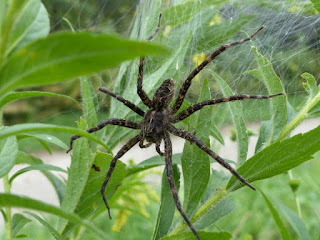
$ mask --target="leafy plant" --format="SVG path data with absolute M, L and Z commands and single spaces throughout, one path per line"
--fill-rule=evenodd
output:
M 24 226 L 34 218 L 57 239 L 82 239 L 86 234 L 99 240 L 111 235 L 94 223 L 106 212 L 99 191 L 113 155 L 112 151 L 117 143 L 131 135 L 130 131 L 113 126 L 95 134 L 89 134 L 83 130 L 98 124 L 95 95 L 89 78 L 81 77 L 121 63 L 114 91 L 143 108 L 136 94 L 137 60 L 126 61 L 142 55 L 164 55 L 170 49 L 171 54 L 149 64 L 144 80 L 144 89 L 151 96 L 153 92 L 166 78 L 183 79 L 176 66 L 184 66 L 185 59 L 194 53 L 190 49 L 208 52 L 214 46 L 221 44 L 231 38 L 252 19 L 252 15 L 240 15 L 236 22 L 226 21 L 198 28 L 200 24 L 212 20 L 211 7 L 217 8 L 226 1 L 189 1 L 162 9 L 160 0 L 142 2 L 129 37 L 144 40 L 153 30 L 161 11 L 165 30 L 156 37 L 155 42 L 160 40 L 167 48 L 151 43 L 120 39 L 112 35 L 70 32 L 49 34 L 49 22 L 48 15 L 40 0 L 12 0 L 0 2 L 0 26 L 1 33 L 0 50 L 0 115 L 7 104 L 18 99 L 43 96 L 61 97 L 76 102 L 73 98 L 54 93 L 16 90 L 23 87 L 44 85 L 80 77 L 80 84 L 83 101 L 83 115 L 76 128 L 37 123 L 29 123 L 7 126 L 1 121 L 0 138 L 0 176 L 4 179 L 5 193 L 0 193 L 0 206 L 6 225 L 7 239 L 19 237 Z M 255 155 L 247 160 L 248 144 L 248 133 L 245 125 L 241 103 L 228 103 L 228 111 L 232 117 L 237 143 L 239 173 L 251 183 L 285 173 L 304 162 L 312 159 L 312 155 L 320 150 L 320 127 L 303 134 L 289 135 L 301 122 L 319 112 L 320 89 L 312 75 L 305 72 L 303 76 L 309 97 L 297 113 L 293 111 L 285 95 L 270 99 L 269 119 L 262 123 Z M 216 171 L 210 171 L 210 163 L 214 161 L 196 147 L 186 143 L 182 154 L 173 155 L 175 184 L 184 190 L 183 206 L 200 235 L 202 239 L 231 239 L 233 235 L 223 230 L 210 228 L 219 220 L 233 211 L 236 206 L 228 197 L 239 193 L 243 185 L 233 177 L 229 178 Z M 138 199 L 153 199 L 154 193 L 142 180 L 148 169 L 165 164 L 161 157 L 153 157 L 133 166 L 119 161 L 105 193 L 112 208 L 118 211 L 115 229 L 119 230 L 132 212 L 147 219 L 146 203 Z M 19 150 L 20 139 L 29 138 L 39 141 L 48 152 L 52 143 L 66 150 L 68 146 L 53 135 L 57 132 L 66 132 L 83 136 L 75 142 L 66 184 L 50 171 L 64 171 L 56 167 L 44 164 L 42 160 Z M 151 239 L 194 239 L 181 217 L 174 215 L 175 207 L 167 180 L 163 174 L 159 207 Z M 20 174 L 38 169 L 50 180 L 59 198 L 61 206 L 57 207 L 31 198 L 10 193 L 11 184 Z M 278 201 L 270 198 L 260 191 L 279 229 L 283 239 L 293 239 L 281 217 L 282 214 L 302 239 L 308 239 L 308 234 L 300 217 Z M 285 91 L 280 79 L 274 72 L 271 62 L 251 43 L 257 67 L 246 72 L 261 81 L 269 95 Z M 184 120 L 181 126 L 196 131 L 197 136 L 210 146 L 210 135 L 223 144 L 222 138 L 215 124 L 212 109 L 207 107 L 189 119 Z M 218 73 L 207 70 L 206 75 L 208 79 L 203 82 L 199 100 L 211 98 L 209 83 L 215 79 L 223 95 L 233 95 L 232 89 Z M 49 213 L 58 217 L 57 227 L 35 213 L 24 212 L 28 215 L 11 214 L 11 207 L 19 207 Z M 112 100 L 110 116 L 122 118 L 136 118 L 121 104 Z M 8 174 L 14 165 L 28 163 L 28 167 L 16 172 L 9 178 Z M 199 36 L 196 41 L 197 48 L 191 48 L 193 33 Z M 180 181 L 180 171 L 178 165 L 182 165 L 183 185 Z M 202 44 L 210 39 L 210 45 Z M 184 17 L 176 18 L 177 13 Z

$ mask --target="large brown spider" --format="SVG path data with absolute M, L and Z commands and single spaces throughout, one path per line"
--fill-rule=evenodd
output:
M 120 158 L 136 144 L 139 142 L 140 148 L 146 148 L 155 143 L 155 149 L 161 156 L 165 156 L 165 164 L 167 177 L 176 207 L 198 240 L 201 240 L 198 233 L 182 208 L 174 182 L 172 171 L 172 145 L 169 134 L 170 133 L 196 144 L 199 148 L 208 154 L 220 164 L 227 169 L 239 180 L 254 190 L 256 189 L 242 177 L 239 173 L 194 135 L 182 129 L 178 129 L 172 125 L 188 117 L 205 106 L 226 102 L 247 99 L 266 99 L 281 95 L 284 93 L 275 94 L 267 96 L 255 95 L 237 95 L 215 99 L 207 100 L 193 105 L 175 115 L 183 103 L 186 94 L 191 84 L 192 79 L 210 62 L 228 48 L 248 41 L 256 35 L 263 27 L 262 27 L 249 37 L 229 44 L 225 44 L 220 47 L 209 56 L 199 65 L 194 69 L 181 86 L 179 94 L 171 108 L 169 107 L 174 95 L 174 81 L 171 79 L 166 79 L 156 91 L 151 101 L 142 87 L 144 63 L 144 57 L 140 58 L 137 85 L 137 92 L 142 101 L 149 109 L 146 113 L 140 108 L 134 104 L 102 87 L 99 88 L 100 91 L 112 96 L 138 114 L 144 118 L 139 124 L 130 120 L 111 118 L 100 123 L 96 126 L 86 130 L 89 133 L 97 131 L 109 124 L 135 129 L 141 130 L 139 134 L 129 140 L 119 151 L 112 160 L 107 174 L 101 188 L 102 197 L 107 208 L 111 220 L 110 208 L 105 197 L 105 190 L 109 180 L 116 165 L 117 160 Z M 147 39 L 151 41 L 160 29 L 160 25 L 161 15 L 160 15 L 157 30 Z M 79 135 L 73 135 L 70 140 L 70 148 L 67 152 L 71 150 L 73 145 L 73 141 L 79 138 Z M 163 139 L 165 152 L 161 152 L 160 145 Z M 144 144 L 145 139 L 148 143 Z

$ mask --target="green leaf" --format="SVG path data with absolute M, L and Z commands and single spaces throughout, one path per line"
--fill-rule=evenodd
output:
M 98 123 L 96 108 L 97 105 L 94 100 L 96 95 L 93 90 L 93 88 L 91 82 L 86 78 L 81 78 L 80 81 L 83 108 L 84 118 L 88 124 L 89 129 L 90 128 L 97 125 Z M 90 144 L 92 151 L 96 151 L 96 143 L 92 142 Z M 91 133 L 97 136 L 97 132 L 95 133 Z M 101 131 L 99 135 L 100 137 L 102 133 L 102 131 Z
M 228 240 L 232 238 L 232 236 L 230 233 L 226 232 L 206 232 L 200 231 L 198 232 L 201 239 L 202 240 Z M 191 232 L 185 232 L 178 235 L 167 236 L 161 239 L 162 240 L 193 240 L 195 239 L 195 235 Z
M 77 206 L 81 196 L 84 190 L 94 158 L 92 153 L 89 147 L 87 139 L 81 138 L 75 142 L 73 152 L 71 158 L 71 164 L 69 169 L 68 180 L 67 180 L 65 196 L 61 206 L 62 209 L 74 212 Z M 81 129 L 88 128 L 85 122 L 82 118 L 79 124 Z M 64 222 L 59 225 L 66 227 L 67 222 Z
M 273 124 L 272 120 L 267 120 L 262 122 L 260 127 L 259 136 L 255 149 L 255 153 L 259 152 L 264 146 L 266 142 L 267 144 L 268 139 L 270 139 L 272 130 L 272 124 Z
M 65 95 L 48 92 L 36 91 L 25 91 L 21 92 L 11 92 L 7 94 L 0 98 L 0 109 L 4 107 L 7 104 L 13 101 L 14 101 L 25 98 L 34 97 L 46 96 L 59 97 L 65 98 L 70 100 L 78 104 L 78 102 L 74 99 L 71 97 Z
M 210 6 L 214 5 L 218 5 L 221 3 L 225 2 L 225 0 L 199 0 L 195 1 L 188 1 L 181 4 L 175 5 L 174 5 L 163 10 L 163 18 L 162 22 L 163 26 L 165 26 L 169 25 L 172 27 L 177 26 L 183 23 L 187 22 L 202 11 Z
M 312 2 L 315 9 L 320 13 L 320 0 L 311 0 L 311 2 Z
M 225 144 L 224 141 L 224 140 L 219 130 L 214 122 L 215 121 L 211 121 L 210 134 L 212 136 L 217 140 L 223 145 Z
M 56 137 L 51 135 L 45 134 L 19 134 L 18 136 L 18 140 L 20 140 L 24 138 L 31 137 L 36 138 L 36 139 L 45 141 L 49 143 L 54 144 L 61 147 L 62 148 L 66 150 L 69 148 L 66 144 Z
M 94 157 L 94 161 L 89 165 L 89 175 L 86 182 L 80 198 L 75 209 L 75 213 L 84 219 L 89 219 L 95 212 L 99 212 L 100 209 L 107 210 L 102 200 L 100 189 L 109 169 L 110 164 L 113 157 L 109 154 L 97 151 Z M 107 199 L 112 209 L 113 201 L 110 201 L 113 195 L 121 184 L 127 173 L 126 170 L 126 165 L 119 160 L 118 160 L 107 187 L 105 193 Z M 70 224 L 64 229 L 63 234 L 68 233 L 70 229 L 75 225 Z M 97 171 L 92 168 L 92 164 L 93 164 L 101 170 Z M 83 173 L 81 172 L 78 174 L 83 175 Z
M 264 193 L 260 190 L 261 193 L 266 203 L 267 207 L 268 207 L 275 222 L 280 231 L 282 238 L 282 240 L 290 240 L 292 239 L 280 216 L 278 212 L 274 206 L 273 205 L 273 204 Z
M 313 154 L 320 150 L 320 126 L 304 134 L 299 134 L 292 137 L 291 138 L 276 142 L 256 154 L 242 165 L 237 171 L 249 182 L 254 182 L 254 181 L 272 177 L 285 172 L 301 164 L 302 163 L 311 159 Z M 228 184 L 227 189 L 233 191 L 244 186 L 233 175 Z
M 47 36 L 49 32 L 50 28 L 48 16 L 46 11 L 40 0 L 13 0 L 12 6 L 15 6 L 15 11 L 8 16 L 8 21 L 12 21 L 8 40 L 7 45 L 6 55 L 9 55 L 11 51 L 19 45 L 21 46 L 26 44 L 26 43 L 38 38 Z
M 161 239 L 163 236 L 167 235 L 173 220 L 176 207 L 168 181 L 166 173 L 166 169 L 164 169 L 162 179 L 161 194 L 160 205 L 157 217 L 156 225 L 154 231 L 152 239 L 155 240 Z M 180 175 L 179 170 L 177 167 L 177 165 L 173 165 L 173 174 L 176 188 L 178 192 L 178 190 L 180 186 Z
M 184 208 L 186 212 L 189 216 L 193 213 L 198 205 L 201 198 L 206 189 L 210 176 L 210 164 L 209 155 L 202 150 L 194 144 L 191 145 L 190 142 L 186 141 L 184 147 L 181 159 L 184 181 Z M 208 107 L 202 109 L 190 117 L 190 122 L 189 131 L 195 131 L 197 138 L 201 139 L 207 146 L 210 146 L 210 138 L 209 140 L 210 131 L 208 131 L 211 125 L 211 120 L 212 110 Z M 204 80 L 202 88 L 198 102 L 209 99 L 211 98 L 210 91 L 207 80 Z
M 63 239 L 61 235 L 48 223 L 40 217 L 37 215 L 33 213 L 26 211 L 25 212 L 25 213 L 30 215 L 31 216 L 35 218 L 45 227 L 49 230 L 53 237 L 57 240 L 61 240 Z
M 82 32 L 80 33 L 69 33 L 65 32 L 50 35 L 46 38 L 34 41 L 13 54 L 4 64 L 0 70 L 0 95 L 14 89 L 29 86 L 46 85 L 52 83 L 59 82 L 100 71 L 106 68 L 118 65 L 120 62 L 131 59 L 141 55 L 163 55 L 168 51 L 163 47 L 148 43 L 127 40 L 121 39 L 111 35 L 101 34 L 94 34 Z
M 299 236 L 301 240 L 309 240 L 310 238 L 306 227 L 304 223 L 298 215 L 278 200 L 274 199 L 276 200 L 274 201 L 278 208 L 282 213 Z
M 14 214 L 12 218 L 12 236 L 15 237 L 16 237 L 19 232 L 27 223 L 31 222 L 31 220 L 22 215 L 17 213 L 18 214 Z
M 31 132 L 48 131 L 67 132 L 73 134 L 79 135 L 85 137 L 98 143 L 104 147 L 109 151 L 111 152 L 111 150 L 99 139 L 88 133 L 84 131 L 82 131 L 76 128 L 60 126 L 58 125 L 47 124 L 35 123 L 28 123 L 24 124 L 17 124 L 13 126 L 7 127 L 0 129 L 0 139 L 6 138 L 10 136 L 21 134 L 29 133 Z
M 89 230 L 94 232 L 104 240 L 105 234 L 93 224 L 87 221 L 82 219 L 77 215 L 68 211 L 66 211 L 61 208 L 43 202 L 38 200 L 33 199 L 12 194 L 2 193 L 0 193 L 0 207 L 13 207 L 31 209 L 36 211 L 40 211 L 52 214 L 66 219 L 77 224 L 84 226 Z
M 276 74 L 273 69 L 272 65 L 268 59 L 258 52 L 257 48 L 253 45 L 253 49 L 256 56 L 256 60 L 258 64 L 258 68 L 253 70 L 248 71 L 246 72 L 254 76 L 263 82 L 266 86 L 268 90 L 269 94 L 285 93 L 285 92 L 280 79 Z M 271 111 L 272 127 L 270 137 L 266 143 L 267 146 L 274 141 L 279 135 L 284 126 L 286 125 L 288 112 L 287 111 L 287 100 L 285 95 L 283 96 L 278 96 L 270 99 L 271 107 Z
M 129 176 L 136 173 L 155 167 L 160 166 L 165 164 L 165 162 L 163 158 L 161 156 L 157 155 L 141 162 L 138 164 L 132 165 L 127 167 L 127 176 Z M 172 156 L 172 160 L 173 164 L 181 164 L 181 153 L 177 154 L 173 154 Z
M 36 17 L 32 23 L 32 24 L 27 27 L 24 36 L 17 47 L 19 49 L 29 43 L 37 39 L 45 37 L 49 34 L 50 28 L 50 23 L 48 13 L 46 9 L 42 3 L 41 3 L 39 11 L 37 13 Z
M 65 191 L 65 183 L 58 178 L 54 175 L 47 171 L 41 171 L 42 174 L 50 181 L 54 188 L 56 192 L 59 199 L 60 204 L 61 204 L 64 197 Z M 42 160 L 33 156 L 27 154 L 21 151 L 19 151 L 17 157 L 16 165 L 17 164 L 27 164 L 32 165 L 39 164 L 43 164 Z
M 316 95 L 319 91 L 318 86 L 317 88 L 317 83 L 313 75 L 312 75 L 308 73 L 305 73 L 301 74 L 301 76 L 305 81 L 303 85 L 306 90 L 309 94 L 309 97 L 312 98 L 316 96 Z
M 241 102 L 237 101 L 236 102 L 226 103 L 228 107 L 230 115 L 232 116 L 233 125 L 235 126 L 237 145 L 237 157 L 238 155 L 237 165 L 240 166 L 246 161 L 248 149 L 248 137 L 247 130 L 243 116 L 242 106 Z M 213 75 L 217 82 L 224 96 L 230 96 L 234 95 L 234 93 L 225 81 L 226 80 L 222 79 L 219 75 L 212 71 L 209 72 L 213 74 Z
M 0 178 L 1 178 L 7 174 L 8 174 L 14 165 L 16 161 L 18 150 L 18 146 L 17 141 L 15 136 L 11 136 L 13 137 L 9 137 L 5 140 L 0 141 L 0 150 L 1 148 L 0 155 Z M 8 128 L 7 127 L 3 127 L 5 128 L 0 129 L 0 132 L 4 131 Z
M 67 173 L 67 171 L 59 167 L 51 165 L 45 164 L 35 164 L 28 167 L 24 167 L 26 168 L 21 169 L 11 176 L 11 177 L 9 181 L 11 184 L 15 178 L 24 173 L 30 171 L 34 170 L 47 171 L 57 171 Z

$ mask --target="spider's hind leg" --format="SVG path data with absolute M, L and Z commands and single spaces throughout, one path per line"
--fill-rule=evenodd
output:
M 117 160 L 120 158 L 127 152 L 136 144 L 142 139 L 142 134 L 140 134 L 132 138 L 123 146 L 112 160 L 107 174 L 103 183 L 100 191 L 104 202 L 108 210 L 109 218 L 111 219 L 110 207 L 109 206 L 105 196 L 105 191 L 109 180 L 116 165 Z
M 172 169 L 172 143 L 169 136 L 169 132 L 168 134 L 166 131 L 164 139 L 165 145 L 165 153 L 166 171 L 167 177 L 173 197 L 176 206 L 181 215 L 195 236 L 196 236 L 198 240 L 200 240 L 200 237 L 198 233 L 182 208 L 181 204 L 179 200 L 177 191 L 175 186 Z
M 224 160 L 214 152 L 208 147 L 199 139 L 195 136 L 188 132 L 184 130 L 175 128 L 174 126 L 170 125 L 168 129 L 168 131 L 175 135 L 185 139 L 196 144 L 199 148 L 205 152 L 213 158 L 221 165 L 225 168 L 229 170 L 236 178 L 249 187 L 254 190 L 257 190 L 248 182 L 233 168 Z

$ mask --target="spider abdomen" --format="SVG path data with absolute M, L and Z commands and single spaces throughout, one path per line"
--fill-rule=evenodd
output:
M 174 92 L 174 80 L 170 79 L 166 79 L 156 91 L 153 97 L 152 103 L 152 107 L 156 110 L 162 110 L 168 107 L 170 104 L 173 98 Z
M 160 138 L 161 140 L 164 134 L 165 128 L 168 124 L 169 123 L 168 118 L 167 110 L 158 111 L 156 110 L 149 110 L 145 115 L 143 122 L 142 130 L 144 134 L 143 134 L 145 138 L 148 142 L 156 143 Z

